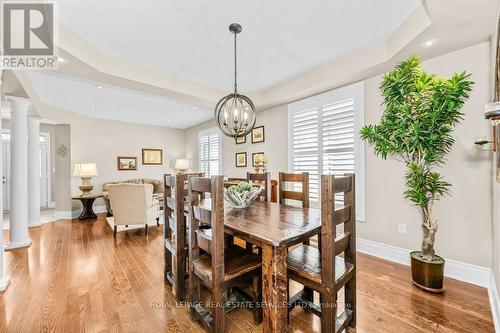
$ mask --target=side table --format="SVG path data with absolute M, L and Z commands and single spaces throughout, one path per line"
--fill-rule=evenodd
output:
M 92 219 L 96 219 L 97 217 L 93 210 L 93 204 L 95 200 L 96 199 L 102 197 L 102 195 L 100 194 L 88 194 L 90 195 L 86 195 L 74 196 L 72 198 L 73 200 L 77 200 L 81 202 L 83 207 L 82 211 L 78 218 L 80 220 Z

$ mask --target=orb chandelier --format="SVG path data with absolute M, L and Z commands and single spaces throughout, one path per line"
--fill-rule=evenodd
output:
M 255 107 L 251 99 L 244 95 L 238 93 L 237 88 L 237 34 L 242 31 L 241 25 L 237 23 L 232 23 L 229 27 L 229 31 L 234 34 L 234 92 L 226 96 L 219 100 L 215 107 L 215 118 L 218 126 L 225 135 L 234 138 L 245 136 L 255 127 L 256 117 Z

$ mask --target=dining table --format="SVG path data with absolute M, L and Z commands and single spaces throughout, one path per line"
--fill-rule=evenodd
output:
M 301 243 L 313 236 L 319 234 L 321 226 L 321 210 L 314 208 L 305 208 L 269 202 L 256 201 L 246 208 L 233 208 L 229 203 L 225 202 L 224 209 L 224 224 L 226 233 L 236 236 L 257 246 L 262 249 L 262 296 L 263 318 L 263 332 L 286 332 L 288 328 L 288 292 L 287 269 L 287 253 L 289 247 Z M 202 199 L 199 205 L 207 209 L 211 209 L 211 199 Z

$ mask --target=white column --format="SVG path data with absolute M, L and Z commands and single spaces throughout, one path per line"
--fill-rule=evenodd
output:
M 30 228 L 41 226 L 40 215 L 40 143 L 39 138 L 40 118 L 36 117 L 29 117 L 28 120 L 28 224 Z
M 28 123 L 27 117 L 30 104 L 29 100 L 18 98 L 9 98 L 11 105 L 11 116 L 10 171 L 11 176 L 10 191 L 10 210 L 9 208 L 10 223 L 9 244 L 4 248 L 7 250 L 30 246 L 32 242 L 29 237 L 28 228 Z
M 9 277 L 4 275 L 3 260 L 4 253 L 3 238 L 3 187 L 0 182 L 0 291 L 4 291 L 8 286 L 10 281 Z M 2 158 L 3 160 L 1 145 L 0 148 L 0 178 L 3 174 L 3 172 L 2 165 L 3 167 Z M 0 143 L 2 142 L 1 137 L 2 124 L 1 122 L 2 118 L 0 112 Z M 1 89 L 2 69 L 0 69 L 0 98 L 1 96 Z M 1 111 L 7 106 L 7 102 L 2 103 L 0 111 Z

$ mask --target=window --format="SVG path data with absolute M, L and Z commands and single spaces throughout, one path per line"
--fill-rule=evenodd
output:
M 199 171 L 204 173 L 206 177 L 208 177 L 221 174 L 221 138 L 219 130 L 215 128 L 200 132 L 198 136 L 199 152 Z
M 289 152 L 290 170 L 294 172 L 309 172 L 310 181 L 310 197 L 312 205 L 319 205 L 319 174 L 333 174 L 356 173 L 356 194 L 357 220 L 364 220 L 364 146 L 359 137 L 359 130 L 364 121 L 363 94 L 363 83 L 357 83 L 352 85 L 334 90 L 326 93 L 308 98 L 289 105 L 289 121 L 290 145 Z

